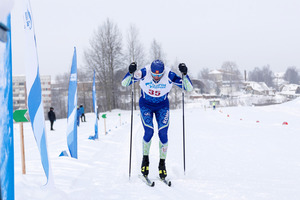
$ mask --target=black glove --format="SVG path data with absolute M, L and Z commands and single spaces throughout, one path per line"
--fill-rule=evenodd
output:
M 185 64 L 184 63 L 180 63 L 178 67 L 180 72 L 184 75 L 186 75 L 188 70 Z
M 128 69 L 130 74 L 132 74 L 136 71 L 137 67 L 136 63 L 134 62 L 132 62 L 129 66 L 129 68 Z

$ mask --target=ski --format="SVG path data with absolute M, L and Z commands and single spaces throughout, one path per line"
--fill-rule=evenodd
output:
M 159 180 L 164 183 L 168 186 L 171 187 L 171 181 L 170 180 L 162 179 L 159 177 L 158 178 Z
M 151 187 L 154 187 L 155 183 L 155 182 L 150 180 L 147 176 L 139 175 L 138 175 L 141 180 L 145 183 L 147 183 L 145 184 Z

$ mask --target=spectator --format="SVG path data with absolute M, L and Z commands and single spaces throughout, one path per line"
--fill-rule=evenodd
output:
M 48 117 L 50 121 L 51 126 L 50 130 L 53 131 L 54 130 L 53 127 L 54 121 L 56 121 L 56 116 L 55 115 L 54 108 L 52 107 L 50 107 L 50 111 L 48 113 Z
M 84 111 L 84 108 L 82 104 L 80 106 L 81 118 L 81 122 L 86 122 Z

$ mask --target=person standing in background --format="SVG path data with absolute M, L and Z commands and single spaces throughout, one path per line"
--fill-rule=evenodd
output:
M 81 122 L 86 122 L 84 111 L 84 108 L 82 104 L 80 106 L 81 118 Z
M 52 107 L 50 107 L 50 111 L 48 113 L 48 118 L 50 121 L 50 126 L 51 124 L 50 128 L 51 126 L 50 130 L 53 131 L 54 130 L 53 127 L 54 121 L 56 121 L 56 116 L 55 115 L 54 108 Z

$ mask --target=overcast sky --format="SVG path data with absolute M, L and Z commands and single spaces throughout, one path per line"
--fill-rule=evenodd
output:
M 288 66 L 300 67 L 300 0 L 153 0 L 149 1 L 139 0 L 31 0 L 37 42 L 40 67 L 40 74 L 53 76 L 70 71 L 73 50 L 73 46 L 77 47 L 79 68 L 83 67 L 83 51 L 89 47 L 89 42 L 98 26 L 102 24 L 108 18 L 117 24 L 123 35 L 123 41 L 125 45 L 126 32 L 132 23 L 139 29 L 141 41 L 147 54 L 154 38 L 160 43 L 167 57 L 168 63 L 174 63 L 176 57 L 179 62 L 185 62 L 189 69 L 195 76 L 202 68 L 218 69 L 224 61 L 234 61 L 239 67 L 240 71 L 247 70 L 252 70 L 256 67 L 269 65 L 274 72 L 284 72 Z M 22 10 L 20 5 L 22 0 L 16 0 L 12 14 L 13 68 L 13 74 L 25 74 L 23 62 L 24 47 Z

